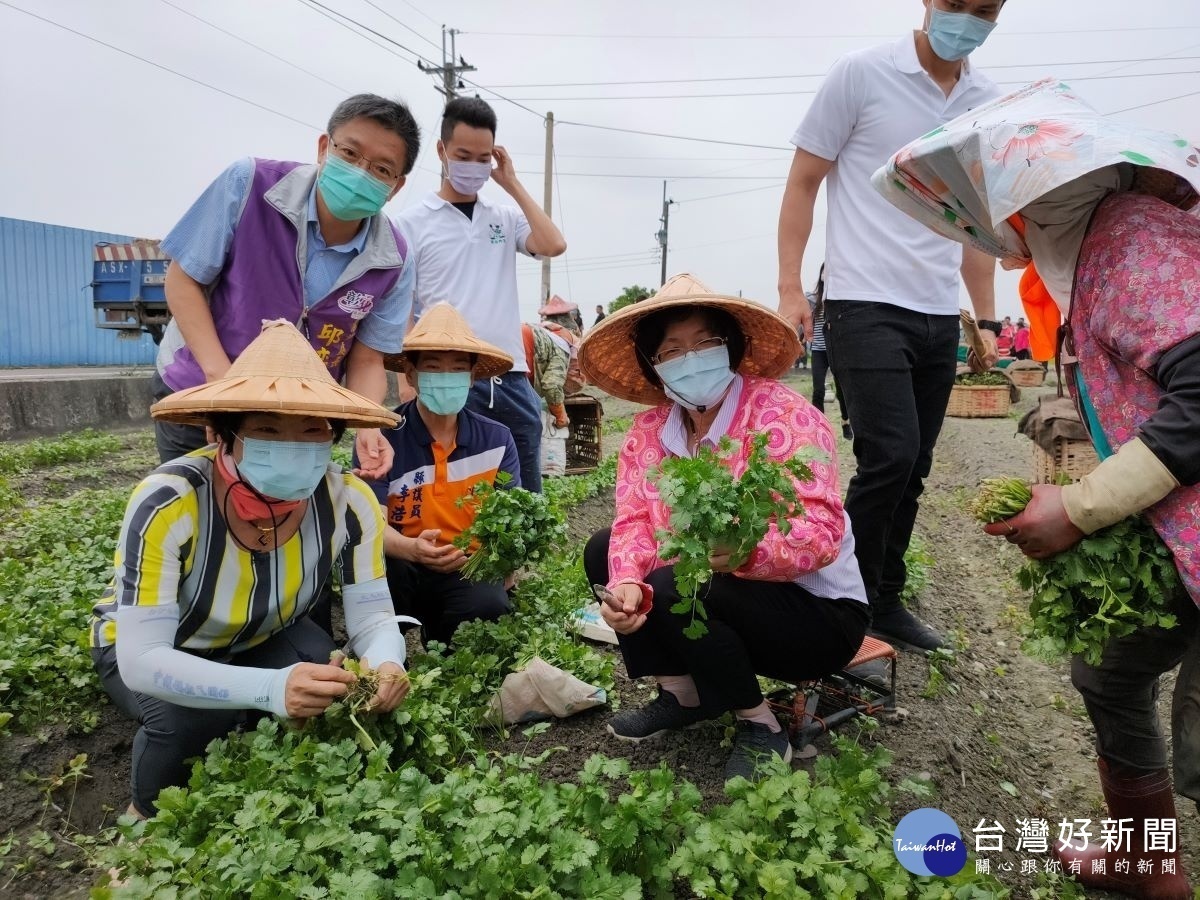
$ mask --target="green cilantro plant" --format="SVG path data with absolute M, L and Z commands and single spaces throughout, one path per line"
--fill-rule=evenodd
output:
M 1051 660 L 1064 654 L 1080 654 L 1089 665 L 1097 665 L 1108 642 L 1144 627 L 1174 628 L 1177 619 L 1170 611 L 1173 598 L 1183 589 L 1170 550 L 1142 516 L 1132 516 L 1083 538 L 1075 547 L 1045 560 L 1028 560 L 1017 573 L 1018 583 L 1032 594 L 1024 649 L 1034 655 Z M 1015 478 L 987 479 L 970 509 L 985 524 L 1005 520 L 1021 512 L 1033 497 L 1030 484 Z
M 707 634 L 707 613 L 698 593 L 714 575 L 708 558 L 715 552 L 728 550 L 733 568 L 743 565 L 767 533 L 773 522 L 785 536 L 790 532 L 792 516 L 804 515 L 793 478 L 809 482 L 814 476 L 807 462 L 814 454 L 802 454 L 781 463 L 768 458 L 766 433 L 748 438 L 750 450 L 745 471 L 736 478 L 729 467 L 735 444 L 726 435 L 715 450 L 704 445 L 693 457 L 670 457 L 649 473 L 670 513 L 670 530 L 660 529 L 656 534 L 661 560 L 674 560 L 675 583 L 682 599 L 671 607 L 672 613 L 692 615 L 684 634 L 694 639 Z
M 454 539 L 454 544 L 469 553 L 469 559 L 461 571 L 464 577 L 473 582 L 503 581 L 523 565 L 541 560 L 566 539 L 566 524 L 561 514 L 556 511 L 546 496 L 517 487 L 505 488 L 512 476 L 500 471 L 495 479 L 498 487 L 486 482 L 476 485 L 468 496 L 459 499 L 458 506 L 473 506 L 476 514 L 470 526 Z

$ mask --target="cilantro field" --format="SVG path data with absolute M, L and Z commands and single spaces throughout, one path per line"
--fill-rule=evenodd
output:
M 957 652 L 926 661 L 908 653 L 900 659 L 900 716 L 868 730 L 851 725 L 818 742 L 816 760 L 797 761 L 759 784 L 725 789 L 720 780 L 727 726 L 719 722 L 643 745 L 622 744 L 604 733 L 609 707 L 548 724 L 500 731 L 485 724 L 484 708 L 505 674 L 536 654 L 607 690 L 613 704 L 638 705 L 650 699 L 650 688 L 626 678 L 619 655 L 573 638 L 564 621 L 587 589 L 577 558 L 588 533 L 612 521 L 611 470 L 556 483 L 549 493 L 567 517 L 569 537 L 561 551 L 521 578 L 514 615 L 494 624 L 465 625 L 455 654 L 410 645 L 412 694 L 387 721 L 337 710 L 297 731 L 273 720 L 214 744 L 194 769 L 190 786 L 163 794 L 158 817 L 145 825 L 116 822 L 128 799 L 128 759 L 134 727 L 104 701 L 86 648 L 87 609 L 105 581 L 127 490 L 156 463 L 151 430 L 83 435 L 0 446 L 0 897 L 86 897 L 112 865 L 129 876 L 122 890 L 96 889 L 96 896 L 163 897 L 1073 897 L 1083 893 L 1055 878 L 1023 874 L 1015 852 L 990 853 L 994 876 L 976 876 L 973 859 L 957 880 L 916 879 L 901 869 L 889 847 L 895 822 L 910 809 L 933 805 L 951 814 L 967 837 L 981 819 L 1012 827 L 1016 818 L 1102 818 L 1090 729 L 1065 667 L 1024 656 L 1018 646 L 1025 596 L 1014 578 L 1021 559 L 1006 543 L 985 538 L 970 518 L 966 502 L 982 476 L 1030 473 L 1030 448 L 1010 420 L 947 420 L 918 523 L 922 584 L 912 602 L 954 639 Z M 1200 865 L 1200 826 L 1192 804 L 1180 802 L 1180 841 L 1193 876 Z M 615 452 L 634 407 L 606 399 L 606 453 Z M 847 443 L 842 445 L 843 482 L 854 468 Z M 1039 392 L 1026 390 L 1022 412 Z

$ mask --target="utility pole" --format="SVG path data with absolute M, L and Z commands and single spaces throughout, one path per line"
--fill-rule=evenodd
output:
M 456 52 L 456 35 L 460 32 L 456 29 L 442 26 L 442 65 L 438 67 L 428 66 L 419 60 L 417 64 L 420 71 L 436 76 L 441 76 L 442 84 L 436 89 L 444 95 L 447 103 L 456 98 L 458 89 L 465 87 L 459 77 L 460 73 L 476 71 L 476 67 L 470 65 Z M 447 34 L 450 38 L 449 55 L 447 55 Z
M 554 116 L 553 112 L 547 112 L 545 120 L 546 135 L 545 146 L 544 179 L 544 201 L 543 208 L 547 216 L 552 217 L 552 195 L 554 151 Z M 541 297 L 543 304 L 550 298 L 551 260 L 548 256 L 542 259 L 541 278 Z
M 662 215 L 660 219 L 661 227 L 656 236 L 661 250 L 661 269 L 660 286 L 664 284 L 667 278 L 668 237 L 669 231 L 669 207 L 677 202 L 667 199 L 667 183 L 664 179 L 663 189 Z

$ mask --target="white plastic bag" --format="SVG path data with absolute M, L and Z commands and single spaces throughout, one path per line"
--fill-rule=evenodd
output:
M 555 426 L 553 417 L 549 412 L 543 411 L 543 424 L 541 446 L 541 469 L 543 475 L 560 476 L 565 474 L 567 460 L 566 439 L 569 434 L 569 428 L 559 428 Z

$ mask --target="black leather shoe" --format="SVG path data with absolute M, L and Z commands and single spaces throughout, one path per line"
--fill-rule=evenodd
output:
M 937 650 L 943 646 L 944 640 L 938 632 L 901 606 L 886 613 L 874 614 L 868 634 L 891 643 L 900 643 L 916 649 L 929 652 Z

